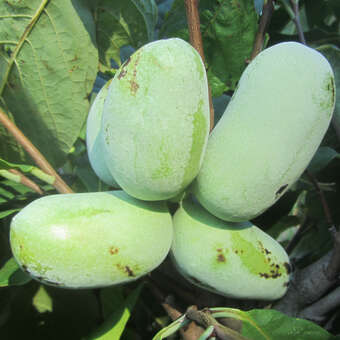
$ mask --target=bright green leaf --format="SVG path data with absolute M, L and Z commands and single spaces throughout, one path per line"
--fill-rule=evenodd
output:
M 43 285 L 40 285 L 40 286 L 33 298 L 33 305 L 39 313 L 50 312 L 54 311 L 53 310 L 53 303 L 52 299 L 48 293 Z
M 92 335 L 87 338 L 87 340 L 113 340 L 111 339 L 119 340 L 131 315 L 133 309 L 137 301 L 144 284 L 142 283 L 134 290 L 133 290 L 123 303 L 114 311 L 108 317 L 105 321 Z
M 4 211 L 0 211 L 0 219 L 1 219 L 10 215 L 20 210 L 21 209 L 11 209 Z
M 13 257 L 8 260 L 0 270 L 0 287 L 23 285 L 30 281 L 31 281 L 31 277 L 22 271 L 17 263 L 14 259 Z
M 97 73 L 98 57 L 96 48 L 94 23 L 90 12 L 81 0 L 60 0 L 56 1 L 34 0 L 25 0 L 21 1 L 0 1 L 0 103 L 16 124 L 33 143 L 54 166 L 61 165 L 65 160 L 67 154 L 75 141 L 86 118 L 89 107 L 88 95 L 91 91 Z M 31 161 L 24 152 L 1 126 L 0 131 L 0 153 L 4 159 L 18 163 L 30 163 Z

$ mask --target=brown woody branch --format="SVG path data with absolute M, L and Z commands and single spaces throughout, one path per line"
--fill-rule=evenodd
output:
M 40 152 L 31 142 L 21 131 L 9 118 L 0 107 L 0 122 L 12 135 L 16 140 L 26 151 L 32 158 L 35 162 L 43 171 L 52 176 L 55 177 L 55 181 L 53 185 L 59 193 L 73 193 L 72 189 L 65 183 L 53 168 L 50 164 Z
M 41 195 L 43 195 L 43 191 L 41 189 L 38 185 L 23 174 L 19 171 L 15 169 L 11 169 L 8 171 L 16 175 L 20 176 L 20 183 L 36 192 L 37 193 Z
M 191 45 L 197 50 L 201 57 L 205 64 L 205 59 L 203 45 L 202 37 L 200 29 L 200 21 L 198 7 L 198 0 L 185 0 L 186 13 L 190 40 Z M 214 126 L 214 110 L 212 101 L 211 90 L 208 84 L 209 96 L 210 118 L 210 132 Z
M 290 0 L 291 5 L 294 13 L 294 17 L 293 20 L 296 26 L 300 42 L 306 45 L 306 41 L 304 35 L 304 34 L 301 23 L 299 13 L 299 9 L 298 0 Z
M 264 39 L 266 31 L 268 27 L 274 10 L 273 1 L 274 0 L 268 0 L 264 5 L 263 7 L 262 14 L 260 19 L 258 31 L 257 32 L 253 49 L 251 56 L 251 60 L 255 58 L 257 54 L 258 54 L 262 51 L 264 43 Z

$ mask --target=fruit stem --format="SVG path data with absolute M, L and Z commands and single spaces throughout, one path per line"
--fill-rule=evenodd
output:
M 260 19 L 258 31 L 257 32 L 253 49 L 251 56 L 251 60 L 253 60 L 256 56 L 258 54 L 261 52 L 264 46 L 264 40 L 266 31 L 268 27 L 274 10 L 273 1 L 274 0 L 268 0 L 264 5 L 263 7 L 262 14 Z
M 0 107 L 0 122 L 13 136 L 16 140 L 26 151 L 32 158 L 39 167 L 46 173 L 56 178 L 53 185 L 59 193 L 73 193 L 72 189 L 65 183 L 53 168 L 50 164 L 40 152 L 32 143 L 13 122 L 9 118 Z
M 200 29 L 200 21 L 198 7 L 198 0 L 185 0 L 186 14 L 190 40 L 191 45 L 197 50 L 200 55 L 203 62 L 205 65 L 205 59 L 203 45 L 202 37 Z M 208 83 L 209 100 L 210 116 L 210 131 L 212 131 L 214 124 L 214 110 L 212 100 L 211 89 Z

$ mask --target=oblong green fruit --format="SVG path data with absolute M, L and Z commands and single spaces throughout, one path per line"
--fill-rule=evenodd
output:
M 260 229 L 248 222 L 238 223 L 226 222 L 215 217 L 196 203 L 186 199 L 174 215 L 174 238 L 171 251 L 172 258 L 180 273 L 192 283 L 208 290 L 228 297 L 246 299 L 274 300 L 283 296 L 287 289 L 289 282 L 290 265 L 288 256 L 280 244 Z
M 334 107 L 335 93 L 333 72 L 327 60 L 318 52 L 299 43 L 289 42 L 276 45 L 265 50 L 254 59 L 242 74 L 238 87 L 224 113 L 210 136 L 201 170 L 193 184 L 192 189 L 199 202 L 214 215 L 227 221 L 244 221 L 249 220 L 260 214 L 280 198 L 304 171 L 318 147 L 328 127 Z
M 109 80 L 101 89 L 98 93 L 92 104 L 88 115 L 86 129 L 86 140 L 88 157 L 92 168 L 98 177 L 105 183 L 116 188 L 120 188 L 116 181 L 115 181 L 108 168 L 106 164 L 105 158 L 105 154 L 103 144 L 103 136 L 101 130 L 101 126 L 104 103 L 107 96 L 108 91 L 108 87 L 112 80 Z
M 128 193 L 137 198 L 145 200 L 163 200 L 176 196 L 192 181 L 197 174 L 201 165 L 209 131 L 209 105 L 207 81 L 204 65 L 198 53 L 191 45 L 180 39 L 171 39 L 155 41 L 144 46 L 135 52 L 122 66 L 118 71 L 109 87 L 109 92 L 104 106 L 103 119 L 103 127 L 108 167 L 119 185 Z
M 38 280 L 51 285 L 74 288 L 81 288 L 100 287 L 134 280 L 151 271 L 161 263 L 169 251 L 172 239 L 172 220 L 164 202 L 145 202 L 136 200 L 122 191 L 88 193 L 47 196 L 34 201 L 17 214 L 12 221 L 10 229 L 10 241 L 13 254 L 22 269 Z

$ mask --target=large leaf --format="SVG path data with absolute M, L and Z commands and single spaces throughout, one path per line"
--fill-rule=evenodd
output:
M 0 103 L 17 125 L 53 165 L 61 165 L 64 161 L 66 155 L 75 141 L 86 118 L 89 106 L 88 97 L 93 85 L 97 71 L 98 63 L 97 50 L 95 44 L 95 31 L 92 16 L 81 0 L 29 0 L 17 1 L 0 1 Z M 27 163 L 28 159 L 23 152 L 2 128 L 0 132 L 0 155 L 11 162 Z
M 20 269 L 19 266 L 14 259 L 15 258 L 10 258 L 4 265 L 0 270 L 0 287 L 3 287 L 17 285 L 21 285 L 25 284 L 30 281 L 31 281 L 31 277 L 29 276 Z
M 97 37 L 100 61 L 106 68 L 111 68 L 111 58 L 119 65 L 121 64 L 120 55 L 120 48 L 126 45 L 130 45 L 136 48 L 154 39 L 154 32 L 157 21 L 157 7 L 154 0 L 99 0 L 95 15 L 96 23 Z
M 104 323 L 90 336 L 86 340 L 110 340 L 112 339 L 119 340 L 131 315 L 133 309 L 138 299 L 140 293 L 144 285 L 142 282 L 137 288 L 133 290 L 122 304 L 108 316 Z
M 201 27 L 204 49 L 208 70 L 207 71 L 209 83 L 214 97 L 219 96 L 225 91 L 235 89 L 237 82 L 246 66 L 252 51 L 258 26 L 258 16 L 254 8 L 254 2 L 247 0 L 237 0 L 233 1 L 219 0 L 201 0 L 199 4 Z M 176 0 L 164 24 L 161 34 L 164 37 L 177 36 L 184 39 L 188 39 L 187 27 L 183 0 Z
M 322 328 L 315 324 L 306 320 L 289 317 L 286 315 L 274 310 L 252 310 L 248 312 L 227 308 L 226 307 L 224 315 L 226 317 L 231 317 L 242 321 L 241 334 L 247 338 L 254 340 L 285 340 L 289 339 L 310 340 L 332 340 L 334 337 Z M 212 309 L 217 310 L 217 307 Z

